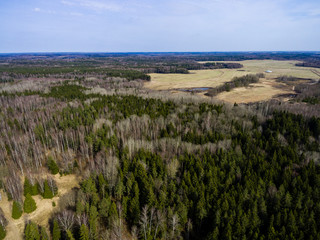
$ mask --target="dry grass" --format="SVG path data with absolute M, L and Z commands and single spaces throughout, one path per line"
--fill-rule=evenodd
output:
M 265 60 L 249 60 L 240 62 L 244 67 L 240 69 L 228 69 L 202 70 L 190 71 L 192 74 L 150 74 L 151 78 L 150 82 L 145 83 L 145 87 L 154 90 L 170 90 L 182 88 L 207 87 L 216 87 L 230 80 L 234 77 L 249 74 L 263 73 L 267 70 L 271 70 L 273 73 L 265 73 L 266 78 L 261 80 L 260 84 L 253 84 L 248 88 L 243 88 L 233 89 L 232 91 L 219 94 L 217 98 L 221 100 L 233 103 L 234 102 L 243 103 L 267 100 L 279 94 L 285 94 L 292 93 L 292 88 L 286 88 L 280 83 L 275 82 L 275 79 L 280 76 L 286 75 L 301 78 L 320 79 L 314 68 L 304 67 L 298 67 L 294 65 L 299 61 L 287 61 Z
M 59 206 L 53 207 L 52 202 L 58 203 L 59 197 L 67 193 L 73 188 L 78 186 L 78 178 L 74 175 L 69 175 L 60 177 L 59 175 L 55 175 L 54 178 L 57 184 L 58 188 L 58 195 L 52 199 L 44 199 L 38 195 L 33 197 L 37 205 L 37 209 L 33 212 L 29 214 L 24 213 L 20 219 L 15 220 L 11 217 L 12 203 L 8 201 L 4 193 L 2 191 L 2 201 L 0 202 L 0 206 L 3 210 L 5 214 L 6 219 L 8 220 L 7 233 L 6 240 L 12 240 L 10 239 L 16 240 L 23 239 L 23 234 L 26 220 L 31 220 L 38 224 L 42 226 L 48 227 L 48 221 L 51 215 Z
M 226 102 L 235 103 L 248 103 L 252 102 L 265 101 L 274 97 L 281 94 L 287 94 L 292 93 L 294 92 L 285 87 L 281 88 L 280 88 L 274 84 L 278 84 L 273 81 L 264 80 L 259 83 L 253 84 L 250 85 L 250 87 L 246 87 L 236 88 L 229 92 L 223 92 L 218 95 L 217 96 L 218 99 Z

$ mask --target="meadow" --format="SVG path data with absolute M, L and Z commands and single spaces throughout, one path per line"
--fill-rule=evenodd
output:
M 279 95 L 293 93 L 292 86 L 288 86 L 282 83 L 276 82 L 276 78 L 286 75 L 299 78 L 312 79 L 319 79 L 316 68 L 294 66 L 298 61 L 259 60 L 247 60 L 245 61 L 241 61 L 244 67 L 240 69 L 226 69 L 198 70 L 190 71 L 190 74 L 158 74 L 154 73 L 150 74 L 151 78 L 151 81 L 145 83 L 145 87 L 155 90 L 175 90 L 183 88 L 209 87 L 213 88 L 231 80 L 234 77 L 238 77 L 250 74 L 265 73 L 265 78 L 261 79 L 259 83 L 253 84 L 246 88 L 238 88 L 234 89 L 229 92 L 223 92 L 217 96 L 218 99 L 229 102 L 245 103 L 259 101 L 263 101 Z M 264 72 L 271 69 L 272 73 L 266 73 Z M 199 93 L 200 95 L 204 95 L 204 93 Z M 203 64 L 207 62 L 199 62 Z

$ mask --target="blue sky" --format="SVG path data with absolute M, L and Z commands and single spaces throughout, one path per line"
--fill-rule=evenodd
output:
M 32 0 L 0 0 L 0 53 L 17 52 L 107 52 L 194 51 L 320 51 L 320 0 L 174 0 Z

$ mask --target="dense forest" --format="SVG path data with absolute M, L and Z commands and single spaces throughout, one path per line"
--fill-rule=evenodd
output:
M 320 118 L 306 114 L 297 114 L 282 109 L 284 105 L 263 103 L 252 106 L 223 104 L 210 98 L 206 99 L 191 96 L 178 96 L 148 91 L 141 87 L 141 77 L 135 79 L 128 75 L 114 76 L 99 72 L 94 80 L 90 74 L 62 79 L 55 78 L 24 81 L 20 79 L 1 83 L 0 106 L 0 172 L 2 197 L 8 199 L 11 207 L 8 217 L 0 207 L 0 239 L 4 239 L 8 232 L 9 222 L 24 219 L 23 238 L 30 239 L 209 239 L 320 239 L 320 166 Z M 53 211 L 45 225 L 41 225 L 32 219 L 32 213 L 38 208 L 35 199 L 53 199 L 58 197 L 59 201 L 52 201 Z M 55 178 L 73 175 L 79 176 L 79 185 L 61 196 Z M 259 76 L 249 76 L 233 79 L 231 86 L 244 86 L 259 80 Z

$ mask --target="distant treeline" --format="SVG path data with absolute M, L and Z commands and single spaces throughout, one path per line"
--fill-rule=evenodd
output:
M 243 65 L 239 63 L 235 63 L 215 62 L 209 62 L 204 64 L 196 63 L 190 63 L 178 64 L 175 66 L 166 66 L 160 67 L 153 69 L 150 70 L 150 72 L 161 73 L 177 73 L 188 74 L 190 69 L 191 70 L 196 70 L 215 69 L 232 69 L 241 68 L 244 66 Z
M 256 83 L 259 82 L 259 78 L 261 78 L 265 75 L 261 74 L 259 74 L 253 75 L 254 74 L 249 74 L 241 77 L 236 77 L 232 79 L 232 81 L 224 83 L 224 84 L 220 86 L 209 90 L 208 93 L 205 94 L 208 96 L 214 96 L 220 93 L 225 91 L 229 91 L 233 89 L 234 88 L 241 87 L 245 87 L 252 83 Z
M 320 68 L 320 60 L 312 60 L 314 61 L 309 61 L 298 63 L 297 62 L 296 66 L 307 67 L 311 67 Z
M 103 68 L 96 68 L 80 66 L 78 67 L 46 67 L 14 66 L 0 66 L 0 73 L 9 75 L 11 77 L 17 77 L 21 76 L 26 77 L 52 77 L 53 74 L 58 76 L 70 73 L 78 75 L 79 74 L 101 74 L 107 77 L 118 77 L 125 78 L 129 80 L 134 80 L 138 79 L 150 81 L 150 76 L 140 71 L 134 70 L 113 69 Z

